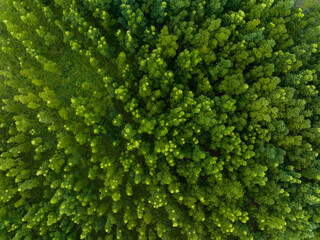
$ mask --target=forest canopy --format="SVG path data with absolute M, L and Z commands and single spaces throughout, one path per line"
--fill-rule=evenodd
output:
M 75 240 L 79 239 L 96 240 L 284 240 L 309 240 L 320 239 L 320 35 L 320 4 L 311 5 L 307 13 L 291 0 L 35 0 L 15 1 L 0 0 L 0 240 Z

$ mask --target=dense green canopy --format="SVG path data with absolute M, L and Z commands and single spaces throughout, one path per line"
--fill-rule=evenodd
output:
M 305 16 L 302 10 L 293 6 L 294 0 L 42 0 L 0 1 L 0 240 L 74 240 L 78 239 L 99 240 L 256 240 L 269 239 L 312 240 L 320 238 L 320 60 L 320 6 L 315 5 Z

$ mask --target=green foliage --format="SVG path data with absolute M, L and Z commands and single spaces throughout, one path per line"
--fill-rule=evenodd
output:
M 316 4 L 319 4 L 319 0 L 297 0 L 296 3 L 297 5 L 303 9 L 309 9 L 307 8 L 311 7 Z
M 208 0 L 82 0 L 26 1 L 0 0 L 0 240 L 36 239 L 71 240 L 77 239 L 174 240 L 238 239 L 249 240 L 275 239 L 310 240 L 320 238 L 320 74 L 320 6 L 315 4 L 306 15 L 302 9 L 296 8 L 293 0 L 248 0 L 244 1 Z

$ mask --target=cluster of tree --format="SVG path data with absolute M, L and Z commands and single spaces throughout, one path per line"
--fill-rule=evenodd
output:
M 22 1 L 0 0 L 0 240 L 67 239 L 110 240 L 114 239 L 141 240 L 202 240 L 206 239 L 229 240 L 290 239 L 295 240 L 320 238 L 320 57 L 320 6 L 314 6 L 306 16 L 301 9 L 293 7 L 294 0 L 114 0 L 28 0 Z

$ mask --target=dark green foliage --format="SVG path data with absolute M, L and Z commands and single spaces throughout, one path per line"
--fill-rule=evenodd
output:
M 37 239 L 72 240 L 76 239 L 105 240 L 117 239 L 130 240 L 205 240 L 320 239 L 320 79 L 320 39 L 319 6 L 314 6 L 305 16 L 292 0 L 161 0 L 84 0 L 24 1 L 0 0 L 0 11 L 0 236 L 0 240 Z

